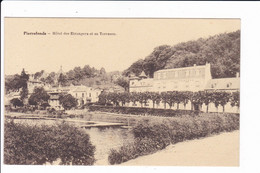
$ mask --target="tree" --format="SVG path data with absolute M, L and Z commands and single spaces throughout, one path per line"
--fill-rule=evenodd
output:
M 65 110 L 68 110 L 77 106 L 78 103 L 76 98 L 75 98 L 70 94 L 61 94 L 59 97 L 59 101 L 61 105 L 62 105 Z
M 219 104 L 220 102 L 220 104 L 223 108 L 223 112 L 225 112 L 225 105 L 229 102 L 230 98 L 230 93 L 226 92 L 220 92 L 217 94 L 221 95 L 217 98 L 220 98 Z
M 23 102 L 24 100 L 25 99 L 28 97 L 28 88 L 27 87 L 23 87 L 20 93 L 20 98 Z
M 211 92 L 207 92 L 207 91 L 203 93 L 203 102 L 207 107 L 206 111 L 208 114 L 208 107 L 211 102 L 213 102 L 214 98 L 213 97 L 213 93 Z
M 23 69 L 20 76 L 20 80 L 19 81 L 22 89 L 20 93 L 20 98 L 23 102 L 24 100 L 24 99 L 28 97 L 28 87 L 27 83 L 29 79 L 29 75 L 25 73 L 25 70 Z
M 58 78 L 58 84 L 62 86 L 65 86 L 67 82 L 67 77 L 63 74 L 61 73 Z
M 109 102 L 108 98 L 108 94 L 105 92 L 103 92 L 98 96 L 99 98 L 98 102 L 102 104 L 107 104 Z
M 10 102 L 16 109 L 16 106 L 20 107 L 24 105 L 22 101 L 21 100 L 17 98 L 14 98 L 10 100 Z
M 182 102 L 184 106 L 184 109 L 186 109 L 186 106 L 191 99 L 190 100 L 192 93 L 193 92 L 187 91 L 186 91 L 182 93 L 183 95 Z
M 90 66 L 89 65 L 85 65 L 82 70 L 84 76 L 88 77 L 88 78 L 92 76 L 92 70 Z
M 212 99 L 213 97 L 212 101 L 214 104 L 218 112 L 218 106 L 219 106 L 222 99 L 221 97 L 222 97 L 220 93 L 221 92 L 215 92 L 214 91 L 213 95 Z
M 138 93 L 134 92 L 130 93 L 130 101 L 133 102 L 134 106 L 136 103 L 137 101 L 138 103 Z
M 238 31 L 216 35 L 205 39 L 200 38 L 200 39 L 193 41 L 184 42 L 173 46 L 166 45 L 162 45 L 154 48 L 153 52 L 146 57 L 135 62 L 127 69 L 123 73 L 123 75 L 127 76 L 132 73 L 136 75 L 140 74 L 143 69 L 148 76 L 153 77 L 154 72 L 163 69 L 192 66 L 194 64 L 203 65 L 207 62 L 211 63 L 211 70 L 213 78 L 228 77 L 234 77 L 236 74 L 236 72 L 240 72 L 240 29 Z
M 237 92 L 233 92 L 230 98 L 231 106 L 237 106 L 239 109 L 240 105 L 240 93 L 238 90 Z
M 152 100 L 153 104 L 153 109 L 155 107 L 155 103 L 158 105 L 160 103 L 161 99 L 161 94 L 160 96 L 159 92 L 149 92 L 148 95 L 149 93 L 149 98 Z
M 44 71 L 44 70 L 39 71 L 41 72 L 36 72 L 34 75 L 34 79 L 38 79 L 43 75 Z
M 141 107 L 143 107 L 143 103 L 146 104 L 148 102 L 149 98 L 149 94 L 146 92 L 142 93 L 144 92 L 140 92 L 138 93 L 137 94 L 137 99 L 140 104 L 141 104 Z
M 11 91 L 17 91 L 22 87 L 22 83 L 20 81 L 20 75 L 16 74 L 15 75 L 8 77 L 5 78 L 5 89 L 7 93 Z
M 183 92 L 174 91 L 173 94 L 173 96 L 172 96 L 174 99 L 175 103 L 177 103 L 177 109 L 179 109 L 179 105 L 182 101 L 183 103 L 184 97 L 184 96 Z
M 43 87 L 36 87 L 33 92 L 29 98 L 28 102 L 29 102 L 30 105 L 39 106 L 46 106 L 46 102 L 47 103 L 49 98 L 50 98 L 49 94 L 45 91 Z
M 121 77 L 117 78 L 117 80 L 115 82 L 116 84 L 124 88 L 126 92 L 127 91 L 129 90 L 129 80 L 125 78 Z
M 119 105 L 118 100 L 119 102 L 119 97 L 118 93 L 113 92 L 109 92 L 108 95 L 108 100 L 113 103 L 114 106 L 118 106 Z
M 102 75 L 106 74 L 106 72 L 105 68 L 102 67 L 100 70 L 100 74 Z
M 166 105 L 168 98 L 168 94 L 166 92 L 162 92 L 161 95 L 161 99 L 164 104 L 164 109 L 166 109 Z
M 194 107 L 195 105 L 196 107 L 199 106 L 198 108 L 198 110 L 200 106 L 201 107 L 203 103 L 203 93 L 205 92 L 201 91 L 197 91 L 199 92 L 195 92 L 192 94 L 191 101 Z
M 130 97 L 128 92 L 124 92 L 122 93 L 118 93 L 118 101 L 122 103 L 122 107 L 123 105 L 124 107 L 125 103 L 129 103 L 130 101 Z
M 52 85 L 53 83 L 54 85 L 54 79 L 55 78 L 51 77 L 51 75 L 50 75 L 46 77 L 45 82 Z
M 74 73 L 74 78 L 78 83 L 82 78 L 83 80 L 83 75 L 82 71 L 80 67 L 76 67 L 73 69 Z

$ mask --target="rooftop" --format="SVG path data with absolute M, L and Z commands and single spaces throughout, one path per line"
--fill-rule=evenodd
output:
M 198 65 L 194 64 L 194 66 L 186 67 L 176 68 L 168 69 L 164 69 L 156 71 L 155 73 L 160 72 L 166 72 L 171 71 L 184 70 L 193 69 L 200 68 L 204 68 L 209 65 L 211 65 L 207 63 L 204 65 Z

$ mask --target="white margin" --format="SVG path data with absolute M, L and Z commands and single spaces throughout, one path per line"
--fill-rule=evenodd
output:
M 240 172 L 260 172 L 259 162 L 260 148 L 260 115 L 258 107 L 260 107 L 259 101 L 260 95 L 260 79 L 259 75 L 260 49 L 260 2 L 196 2 L 192 1 L 188 2 L 157 2 L 153 1 L 149 2 L 145 1 L 141 2 L 131 1 L 120 2 L 116 1 L 95 1 L 78 1 L 74 2 L 70 1 L 50 1 L 46 2 L 24 1 L 5 1 L 1 3 L 1 64 L 1 142 L 1 172 L 5 173 L 22 172 L 31 173 L 40 172 L 38 173 L 53 172 L 57 173 L 78 172 L 122 172 L 129 173 L 146 171 L 151 173 L 156 172 L 198 172 L 202 173 L 217 172 L 225 173 Z M 241 137 L 240 154 L 240 167 L 160 167 L 133 167 L 105 166 L 99 167 L 95 166 L 91 167 L 79 166 L 13 166 L 3 165 L 3 122 L 4 66 L 4 17 L 107 17 L 134 18 L 138 17 L 168 18 L 241 18 L 241 120 L 241 128 L 240 133 Z

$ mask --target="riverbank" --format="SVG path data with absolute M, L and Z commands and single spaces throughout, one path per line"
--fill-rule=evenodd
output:
M 239 130 L 234 131 L 226 133 L 222 133 L 218 135 L 211 136 L 206 138 L 187 141 L 168 146 L 166 149 L 157 152 L 153 154 L 139 157 L 133 160 L 128 161 L 124 163 L 120 164 L 120 166 L 165 166 L 239 166 Z

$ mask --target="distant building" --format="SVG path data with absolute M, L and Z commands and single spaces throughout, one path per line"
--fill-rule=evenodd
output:
M 211 73 L 210 70 L 210 64 L 206 63 L 208 64 L 201 66 L 194 65 L 193 67 L 189 67 L 170 69 L 165 69 L 157 71 L 154 74 L 154 78 L 147 78 L 147 77 L 143 71 L 139 76 L 139 77 L 134 76 L 130 76 L 130 92 L 142 92 L 151 91 L 155 92 L 174 91 L 197 91 L 204 90 L 208 81 L 212 79 Z
M 65 87 L 60 87 L 52 88 L 46 92 L 51 95 L 50 96 L 49 102 L 50 106 L 56 109 L 63 109 L 59 102 L 59 98 L 60 94 L 70 94 L 75 98 L 76 98 L 78 102 L 78 106 L 82 106 L 87 103 L 93 102 L 97 102 L 98 100 L 98 96 L 101 94 L 102 90 L 97 88 L 88 87 L 83 85 L 76 86 L 72 85 Z

